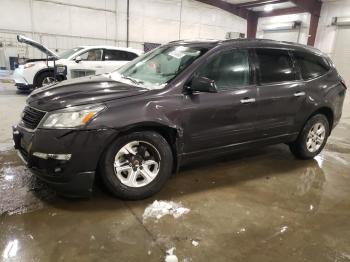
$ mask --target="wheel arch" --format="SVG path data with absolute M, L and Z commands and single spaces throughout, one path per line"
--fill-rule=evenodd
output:
M 333 126 L 334 120 L 334 113 L 332 109 L 330 107 L 324 106 L 325 107 L 321 107 L 316 110 L 309 116 L 305 122 L 305 123 L 312 117 L 318 114 L 322 114 L 325 115 L 328 121 L 329 125 L 329 134 L 331 134 Z
M 40 70 L 35 74 L 33 81 L 33 84 L 35 87 L 39 84 L 37 83 L 38 79 L 39 75 L 40 75 L 45 72 L 50 72 L 54 73 L 54 68 L 44 68 Z
M 179 150 L 178 141 L 181 132 L 177 128 L 173 127 L 163 124 L 151 122 L 141 123 L 127 126 L 119 130 L 117 134 L 113 139 L 113 141 L 124 135 L 135 132 L 150 131 L 156 132 L 162 136 L 168 143 L 172 151 L 173 163 L 172 171 L 175 172 L 178 170 L 179 164 L 178 154 Z M 107 146 L 103 151 L 100 156 L 99 162 L 100 162 L 108 148 L 108 144 Z

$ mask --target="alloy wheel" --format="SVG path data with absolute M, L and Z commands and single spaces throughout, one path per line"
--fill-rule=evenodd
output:
M 143 141 L 132 141 L 123 146 L 117 153 L 114 160 L 114 170 L 115 174 L 122 184 L 127 185 L 125 186 L 136 188 L 145 186 L 151 183 L 157 176 L 159 172 L 161 159 L 160 154 L 156 148 L 151 144 L 147 142 Z
M 325 139 L 326 135 L 326 129 L 323 123 L 318 122 L 312 126 L 307 136 L 306 145 L 308 150 L 313 153 L 317 151 L 322 145 Z
M 42 82 L 42 85 L 43 87 L 51 84 L 55 82 L 55 81 L 54 77 L 53 77 L 47 76 L 49 77 L 45 77 Z

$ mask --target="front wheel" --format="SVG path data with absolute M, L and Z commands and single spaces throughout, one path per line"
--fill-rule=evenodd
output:
M 291 151 L 297 158 L 304 159 L 310 159 L 314 157 L 320 153 L 324 147 L 327 141 L 330 131 L 329 123 L 327 118 L 322 114 L 317 114 L 309 119 L 300 133 L 296 141 L 295 141 L 289 145 Z
M 54 83 L 55 82 L 54 73 L 50 71 L 44 71 L 46 72 L 42 72 L 37 78 L 36 84 L 36 88 L 44 87 Z
M 111 144 L 104 156 L 100 164 L 100 168 L 102 179 L 107 188 L 116 196 L 124 199 L 135 200 L 143 199 L 151 196 L 158 192 L 163 186 L 171 174 L 173 159 L 171 148 L 166 140 L 162 136 L 155 132 L 147 131 L 142 132 L 135 132 L 121 137 Z

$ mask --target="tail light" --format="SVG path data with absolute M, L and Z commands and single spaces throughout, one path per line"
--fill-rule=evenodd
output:
M 345 80 L 341 77 L 340 76 L 340 80 L 341 84 L 345 87 L 346 90 L 347 88 L 347 86 Z

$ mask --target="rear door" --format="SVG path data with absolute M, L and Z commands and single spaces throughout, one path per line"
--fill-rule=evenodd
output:
M 217 93 L 211 93 L 199 92 L 186 95 L 184 112 L 185 122 L 185 130 L 184 134 L 185 138 L 184 149 L 185 153 L 191 153 L 208 149 L 221 147 L 252 140 L 255 138 L 255 133 L 256 109 L 255 102 L 257 95 L 257 91 L 251 75 L 252 70 L 249 61 L 250 51 L 246 49 L 231 49 L 215 54 L 208 58 L 207 62 L 195 73 L 195 75 L 208 78 L 215 81 L 218 91 Z
M 289 50 L 268 48 L 255 48 L 255 58 L 258 80 L 258 98 L 257 100 L 258 114 L 257 130 L 261 138 L 278 136 L 288 134 L 292 132 L 297 118 L 296 117 L 301 111 L 306 99 L 305 86 L 304 82 L 300 78 L 300 74 L 295 65 Z
M 105 72 L 110 72 L 117 69 L 125 64 L 130 61 L 136 58 L 138 56 L 134 53 L 130 52 L 121 50 L 105 49 L 104 52 L 104 60 L 103 64 Z

